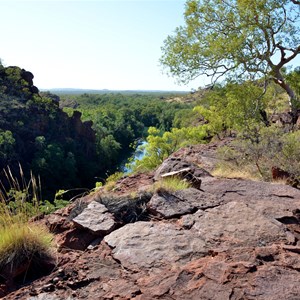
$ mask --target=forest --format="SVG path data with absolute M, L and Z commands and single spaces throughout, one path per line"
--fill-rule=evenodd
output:
M 87 190 L 94 187 L 97 181 L 104 182 L 106 177 L 115 172 L 123 161 L 129 158 L 138 140 L 145 137 L 148 127 L 154 126 L 164 131 L 170 130 L 173 125 L 173 121 L 180 111 L 189 108 L 190 104 L 171 102 L 165 101 L 165 96 L 148 94 L 144 95 L 134 94 L 125 95 L 116 93 L 97 95 L 92 94 L 74 95 L 61 95 L 61 98 L 49 92 L 40 92 L 33 84 L 33 74 L 18 67 L 4 67 L 0 65 L 0 92 L 0 169 L 4 170 L 1 177 L 5 186 L 5 168 L 9 167 L 13 176 L 20 177 L 20 165 L 26 178 L 30 178 L 30 172 L 40 179 L 43 198 L 51 201 L 58 190 L 67 190 L 78 189 Z

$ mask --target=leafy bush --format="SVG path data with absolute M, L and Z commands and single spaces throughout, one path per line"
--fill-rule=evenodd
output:
M 205 143 L 205 139 L 207 136 L 207 132 L 205 126 L 197 126 L 199 127 L 174 128 L 170 131 L 165 132 L 163 133 L 158 129 L 154 127 L 150 127 L 148 131 L 147 144 L 143 147 L 145 147 L 145 155 L 141 160 L 137 159 L 128 167 L 135 172 L 139 171 L 140 172 L 152 170 L 162 163 L 164 159 L 165 159 L 169 156 L 175 151 L 182 147 L 189 145 L 200 143 Z

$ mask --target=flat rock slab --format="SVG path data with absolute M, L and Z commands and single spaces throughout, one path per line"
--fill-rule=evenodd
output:
M 137 222 L 125 226 L 111 233 L 104 238 L 105 242 L 113 249 L 113 257 L 120 261 L 123 266 L 132 270 L 157 268 L 161 266 L 178 263 L 179 264 L 185 263 L 194 257 L 203 257 L 207 252 L 204 241 L 198 236 L 193 233 L 186 230 L 182 230 L 174 224 L 159 223 L 151 222 Z
M 202 237 L 208 245 L 215 247 L 217 246 L 225 249 L 235 247 L 247 247 L 251 246 L 258 247 L 267 245 L 277 241 L 290 242 L 284 225 L 274 219 L 271 219 L 263 215 L 258 211 L 249 207 L 246 203 L 233 201 L 209 210 L 202 214 L 195 215 L 194 224 L 191 231 L 195 231 L 195 235 L 198 235 Z
M 97 202 L 93 201 L 84 209 L 82 213 L 77 216 L 72 220 L 77 227 L 87 229 L 93 233 L 97 235 L 102 234 L 106 234 L 110 232 L 114 229 L 115 225 L 115 221 L 113 215 L 109 213 L 107 209 L 104 205 Z
M 214 195 L 200 191 L 194 188 L 184 189 L 186 190 L 177 191 L 172 193 L 164 192 L 154 194 L 153 196 L 147 205 L 147 207 L 152 213 L 157 214 L 165 218 L 170 218 L 179 216 L 194 212 L 198 209 L 204 209 L 211 208 L 217 206 L 221 203 L 221 198 L 219 198 Z
M 228 202 L 233 200 L 234 201 L 237 199 L 241 200 L 246 199 L 247 201 L 252 199 L 255 203 L 262 201 L 264 203 L 265 199 L 272 200 L 276 202 L 281 199 L 290 200 L 300 200 L 300 190 L 291 187 L 287 185 L 279 184 L 273 184 L 266 182 L 262 182 L 246 180 L 230 179 L 210 179 L 207 184 L 203 184 L 202 189 L 206 192 L 216 195 L 220 195 L 225 200 Z

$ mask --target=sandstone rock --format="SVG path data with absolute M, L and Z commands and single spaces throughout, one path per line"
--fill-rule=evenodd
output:
M 95 235 L 89 231 L 76 228 L 75 228 L 65 231 L 62 235 L 58 235 L 55 239 L 56 243 L 61 251 L 64 249 L 85 250 L 95 238 Z
M 204 191 L 214 195 L 220 195 L 224 204 L 233 201 L 241 201 L 253 209 L 257 210 L 261 214 L 272 219 L 277 219 L 286 216 L 293 216 L 293 211 L 300 207 L 300 191 L 289 186 L 278 184 L 272 184 L 264 182 L 258 182 L 247 180 L 225 179 L 214 180 L 207 183 L 203 184 L 203 189 Z
M 168 193 L 163 194 L 159 193 L 160 194 L 154 194 L 150 201 L 147 205 L 148 210 L 152 212 L 153 214 L 162 216 L 162 217 L 166 218 L 170 218 L 175 217 L 189 213 L 192 213 L 196 208 L 196 206 L 191 203 L 183 201 L 179 198 L 172 194 L 166 194 Z
M 59 300 L 62 299 L 56 296 L 57 295 L 52 295 L 48 293 L 44 293 L 46 292 L 39 294 L 39 295 L 28 298 L 28 300 Z M 71 297 L 69 297 L 65 300 L 72 300 L 75 298 Z
M 69 249 L 59 253 L 59 265 L 52 273 L 6 296 L 6 300 L 25 299 L 39 300 L 46 299 L 64 300 L 69 299 L 132 299 L 136 300 L 165 299 L 176 299 L 238 300 L 242 299 L 263 300 L 284 299 L 295 300 L 300 298 L 300 191 L 289 186 L 244 180 L 202 177 L 202 191 L 192 188 L 170 194 L 159 193 L 149 201 L 145 198 L 145 211 L 150 210 L 158 215 L 151 220 L 127 224 L 105 236 L 104 240 L 95 242 L 96 246 L 87 251 L 73 251 Z M 64 233 L 71 241 L 75 236 L 78 243 L 86 239 L 85 246 L 90 245 L 96 236 L 81 226 Z M 130 206 L 129 197 L 122 196 L 114 206 L 123 208 L 118 213 Z M 86 205 L 69 211 L 73 218 L 84 212 Z M 67 227 L 62 219 L 55 217 L 52 223 L 62 224 L 59 229 Z M 138 179 L 133 181 L 123 180 L 131 189 L 138 184 Z M 43 287 L 52 284 L 55 290 L 43 292 Z M 150 183 L 151 179 L 148 174 L 145 183 Z M 109 213 L 103 207 L 103 214 Z M 97 200 L 91 198 L 88 203 Z M 5 294 L 5 287 L 0 287 Z M 65 220 L 71 217 L 64 216 Z
M 187 162 L 183 160 L 180 158 L 171 157 L 171 158 L 166 159 L 162 164 L 156 171 L 154 176 L 154 180 L 159 180 L 163 174 L 178 171 L 185 169 L 186 169 L 190 170 L 181 177 L 183 177 L 192 182 L 196 179 L 200 180 L 201 177 L 211 177 L 210 173 L 203 169 L 198 167 L 192 163 Z
M 207 251 L 205 243 L 202 238 L 188 231 L 182 230 L 175 225 L 162 223 L 148 222 L 137 222 L 132 224 L 129 224 L 113 232 L 104 238 L 105 242 L 111 247 L 113 248 L 113 255 L 117 260 L 121 261 L 122 265 L 132 270 L 145 269 L 143 268 L 149 269 L 160 266 L 178 263 L 182 264 L 193 257 L 199 257 L 204 256 Z
M 206 244 L 215 247 L 219 247 L 226 249 L 233 247 L 264 246 L 277 241 L 287 241 L 288 238 L 284 226 L 279 222 L 275 220 L 272 220 L 262 215 L 257 211 L 247 206 L 245 203 L 232 201 L 232 202 L 217 207 L 209 210 L 200 216 L 197 217 L 191 231 L 200 236 L 205 240 Z
M 191 188 L 183 190 L 174 192 L 175 193 L 164 192 L 156 193 L 147 204 L 148 209 L 154 214 L 158 214 L 163 217 L 168 218 L 175 217 L 189 213 L 195 212 L 198 209 L 205 209 L 214 207 L 220 204 L 221 200 L 213 195 L 200 191 L 194 188 Z
M 73 219 L 74 224 L 78 227 L 87 229 L 94 234 L 99 235 L 107 234 L 112 231 L 115 226 L 115 222 L 112 214 L 108 212 L 107 208 L 103 205 L 93 200 L 83 211 L 83 212 Z

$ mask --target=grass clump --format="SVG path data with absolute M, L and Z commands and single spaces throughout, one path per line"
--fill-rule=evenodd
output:
M 39 204 L 40 190 L 36 180 L 32 174 L 29 182 L 26 182 L 21 166 L 19 180 L 12 176 L 11 169 L 4 170 L 6 182 L 5 186 L 1 181 L 0 198 L 0 271 L 1 275 L 12 279 L 16 276 L 22 274 L 22 270 L 26 273 L 35 266 L 42 265 L 44 261 L 48 261 L 51 257 L 53 235 L 49 233 L 46 227 L 40 224 L 36 224 L 30 221 L 34 217 L 41 214 Z
M 247 179 L 255 181 L 260 181 L 261 177 L 259 176 L 254 168 L 249 168 L 245 167 L 242 169 L 237 169 L 228 163 L 228 165 L 224 162 L 221 164 L 217 165 L 217 167 L 210 173 L 215 177 L 225 178 L 236 179 Z
M 121 179 L 124 175 L 124 173 L 122 172 L 115 172 L 115 173 L 107 177 L 106 182 L 104 186 L 105 191 L 111 191 L 115 188 L 117 181 Z
M 175 176 L 173 176 L 171 177 L 163 178 L 155 183 L 154 185 L 154 189 L 156 192 L 162 190 L 170 192 L 173 192 L 186 189 L 191 187 L 191 184 L 188 182 L 187 181 Z
M 28 262 L 36 263 L 38 261 L 51 257 L 52 235 L 48 231 L 46 227 L 20 222 L 13 222 L 11 223 L 0 227 L 0 269 L 7 267 L 13 272 L 22 265 L 26 264 Z

